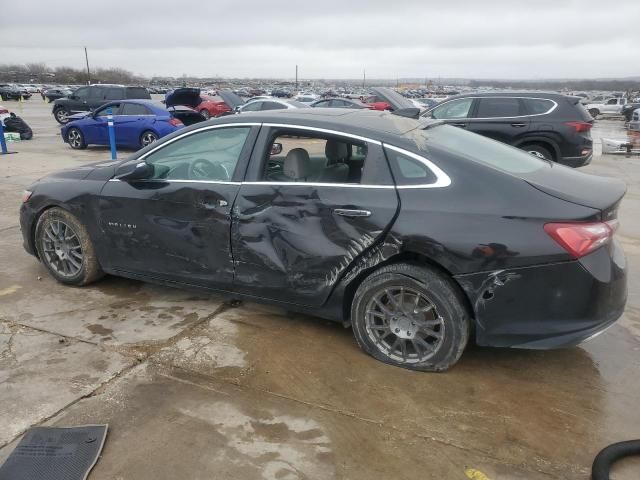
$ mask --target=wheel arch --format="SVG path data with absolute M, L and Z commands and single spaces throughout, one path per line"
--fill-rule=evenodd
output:
M 360 272 L 345 286 L 342 298 L 342 303 L 343 323 L 350 323 L 351 308 L 355 294 L 359 286 L 369 277 L 382 268 L 391 264 L 402 263 L 406 263 L 429 268 L 437 272 L 445 278 L 447 278 L 452 286 L 458 293 L 459 297 L 473 322 L 475 322 L 475 313 L 470 299 L 465 291 L 455 278 L 453 274 L 439 262 L 421 252 L 410 250 L 404 250 L 393 255 L 381 262 L 369 268 L 364 269 Z

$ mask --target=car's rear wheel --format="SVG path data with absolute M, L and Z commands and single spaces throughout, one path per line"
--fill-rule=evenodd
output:
M 156 142 L 158 139 L 158 137 L 154 132 L 150 131 L 146 131 L 144 132 L 143 132 L 140 138 L 140 146 L 144 148 L 152 143 Z
M 211 118 L 211 115 L 209 111 L 205 109 L 204 109 L 200 111 L 200 113 L 205 120 L 207 120 Z
M 86 229 L 78 219 L 68 211 L 56 207 L 45 211 L 38 220 L 35 233 L 35 245 L 40 259 L 54 278 L 64 284 L 80 286 L 90 283 L 100 278 L 104 275 L 98 262 L 93 244 Z
M 591 116 L 595 119 L 600 113 L 600 111 L 598 109 L 594 108 L 588 110 Z
M 63 125 L 69 122 L 69 113 L 64 108 L 60 107 L 55 109 L 53 113 L 55 118 L 58 123 L 63 124 Z
M 536 144 L 527 145 L 520 147 L 523 149 L 528 152 L 528 153 L 537 157 L 545 160 L 554 161 L 555 159 L 553 155 L 550 150 L 540 145 Z
M 468 341 L 470 329 L 470 319 L 459 293 L 447 278 L 434 270 L 409 264 L 393 264 L 377 271 L 364 280 L 357 290 L 352 304 L 351 319 L 355 338 L 358 344 L 366 353 L 383 362 L 410 369 L 426 371 L 444 371 L 458 361 Z
M 73 149 L 85 149 L 87 146 L 85 142 L 84 137 L 80 129 L 76 128 L 71 128 L 67 133 L 67 141 Z

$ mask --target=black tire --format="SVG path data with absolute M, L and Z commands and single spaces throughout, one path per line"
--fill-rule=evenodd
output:
M 205 109 L 204 109 L 200 111 L 200 113 L 205 120 L 209 120 L 211 117 L 211 115 L 209 111 Z
M 86 229 L 76 217 L 66 210 L 55 207 L 44 212 L 39 218 L 36 226 L 34 242 L 40 259 L 50 273 L 55 279 L 64 284 L 78 286 L 86 285 L 101 278 L 104 274 L 98 262 L 93 244 Z M 58 245 L 68 239 L 72 246 L 68 248 Z M 51 232 L 56 230 L 56 224 L 60 236 L 51 236 Z M 72 250 L 79 253 L 80 257 L 71 255 Z M 72 259 L 78 266 L 76 272 L 76 267 L 70 263 Z M 66 263 L 64 259 L 66 254 Z
M 466 346 L 470 335 L 471 321 L 459 292 L 448 278 L 434 270 L 425 267 L 401 263 L 383 267 L 367 277 L 357 289 L 351 308 L 351 321 L 356 342 L 363 351 L 382 362 L 409 369 L 424 371 L 445 371 L 458 361 Z M 394 309 L 403 312 L 398 317 L 386 315 L 387 319 L 379 319 L 382 325 L 377 328 L 370 326 L 379 313 L 371 310 L 380 306 L 380 295 L 385 295 L 389 301 L 385 306 L 393 309 L 398 299 L 393 292 L 400 290 L 400 304 L 404 304 L 405 295 L 409 295 L 408 309 Z M 399 340 L 402 358 L 392 349 Z M 427 342 L 431 334 L 439 334 L 439 339 L 434 338 L 433 343 Z M 430 345 L 432 349 L 425 349 L 425 344 Z M 421 300 L 416 300 L 419 293 Z
M 599 109 L 595 108 L 592 108 L 588 110 L 591 116 L 595 119 L 597 118 L 597 117 L 600 113 Z
M 67 141 L 72 148 L 77 150 L 86 149 L 87 145 L 81 130 L 77 128 L 70 128 L 67 134 Z
M 68 116 L 69 114 L 66 109 L 62 107 L 57 107 L 53 112 L 54 117 L 58 123 L 62 124 L 63 125 L 69 122 Z
M 147 130 L 142 133 L 140 137 L 140 147 L 143 148 L 157 141 L 159 137 L 153 131 Z
M 640 440 L 631 440 L 613 444 L 600 451 L 594 460 L 592 467 L 592 480 L 609 480 L 609 473 L 612 466 L 615 462 L 623 458 L 634 455 L 640 455 Z
M 555 157 L 554 156 L 549 149 L 537 144 L 530 144 L 528 145 L 524 145 L 520 147 L 522 149 L 535 156 L 546 160 L 555 161 Z

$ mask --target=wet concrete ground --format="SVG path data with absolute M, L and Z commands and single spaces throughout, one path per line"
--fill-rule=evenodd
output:
M 350 332 L 335 324 L 265 306 L 251 305 L 231 306 L 228 299 L 110 277 L 83 289 L 65 287 L 52 280 L 41 265 L 22 250 L 17 213 L 23 188 L 38 177 L 57 169 L 109 158 L 108 150 L 99 147 L 76 153 L 61 141 L 48 105 L 35 98 L 21 105 L 5 102 L 34 128 L 35 139 L 10 146 L 21 153 L 0 158 L 0 463 L 10 453 L 23 431 L 33 425 L 110 424 L 105 449 L 90 479 L 353 479 L 404 478 L 464 479 L 468 468 L 478 469 L 491 479 L 588 479 L 594 454 L 609 443 L 640 437 L 640 264 L 640 157 L 597 156 L 586 171 L 623 178 L 630 188 L 620 210 L 620 236 L 630 263 L 628 307 L 622 319 L 602 336 L 577 348 L 544 352 L 505 350 L 470 347 L 456 367 L 444 374 L 414 373 L 379 363 L 359 351 Z M 598 120 L 593 137 L 624 137 L 621 120 Z M 637 479 L 640 475 L 640 459 L 620 462 L 614 472 L 614 479 Z

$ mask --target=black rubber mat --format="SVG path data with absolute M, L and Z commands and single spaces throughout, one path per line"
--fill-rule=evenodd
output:
M 43 427 L 38 427 L 28 430 L 14 450 L 0 468 L 0 480 L 85 480 L 97 461 L 105 441 L 108 425 L 89 425 L 87 426 L 55 428 Z

